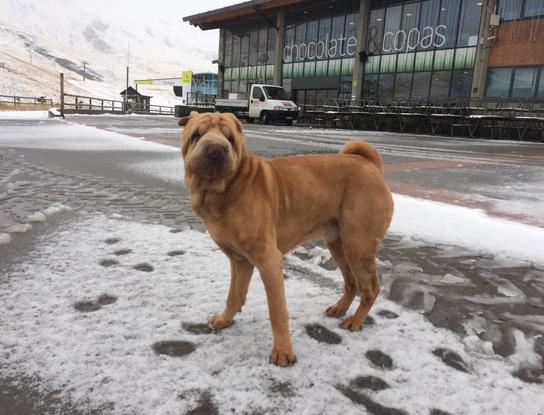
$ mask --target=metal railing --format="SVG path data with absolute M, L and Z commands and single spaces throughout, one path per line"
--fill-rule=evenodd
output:
M 537 140 L 544 141 L 544 99 L 469 98 L 459 99 L 421 98 L 423 99 L 399 99 L 395 100 L 377 99 L 346 100 L 338 99 L 328 100 L 321 105 L 304 105 L 301 121 L 307 124 L 325 127 L 371 129 L 389 131 L 458 135 L 474 137 L 511 138 L 522 140 Z
M 125 101 L 117 100 L 112 100 L 94 97 L 70 94 L 64 93 L 64 112 L 69 113 L 86 112 L 115 113 L 119 114 L 130 113 L 157 115 L 174 115 L 174 107 L 139 103 L 133 102 L 129 100 L 125 106 Z

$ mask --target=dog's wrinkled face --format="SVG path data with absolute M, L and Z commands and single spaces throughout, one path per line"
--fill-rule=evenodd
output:
M 245 152 L 245 140 L 243 135 L 241 123 L 232 113 L 206 113 L 200 114 L 193 111 L 190 116 L 180 119 L 179 125 L 185 127 L 182 133 L 182 154 L 185 165 L 185 183 L 192 191 L 207 190 L 223 192 L 229 180 L 235 173 Z

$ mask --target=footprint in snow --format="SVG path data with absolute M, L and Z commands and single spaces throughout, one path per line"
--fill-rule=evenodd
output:
M 113 238 L 109 238 L 104 241 L 107 244 L 115 244 L 119 242 L 120 242 L 120 238 L 112 237 Z
M 119 263 L 119 261 L 113 258 L 108 258 L 101 261 L 100 260 L 100 265 L 104 267 L 109 267 L 120 264 Z
M 114 254 L 118 256 L 126 255 L 131 253 L 132 251 L 132 249 L 121 249 L 114 251 Z
M 144 272 L 150 272 L 154 271 L 154 267 L 148 263 L 140 263 L 132 267 L 135 269 Z

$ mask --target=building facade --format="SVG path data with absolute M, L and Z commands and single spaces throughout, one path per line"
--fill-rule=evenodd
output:
M 364 98 L 397 99 L 422 98 L 461 98 L 465 97 L 544 98 L 544 0 L 427 0 L 413 1 L 379 0 L 303 1 L 297 0 L 254 0 L 184 18 L 202 30 L 220 29 L 218 95 L 224 97 L 233 92 L 244 98 L 251 83 L 271 83 L 284 86 L 299 105 L 321 104 L 331 98 L 353 99 Z

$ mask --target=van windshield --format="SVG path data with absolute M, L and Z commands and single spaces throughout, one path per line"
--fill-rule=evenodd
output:
M 277 100 L 289 100 L 289 98 L 286 93 L 284 89 L 280 87 L 276 87 L 264 86 L 263 88 L 268 98 L 268 99 Z

